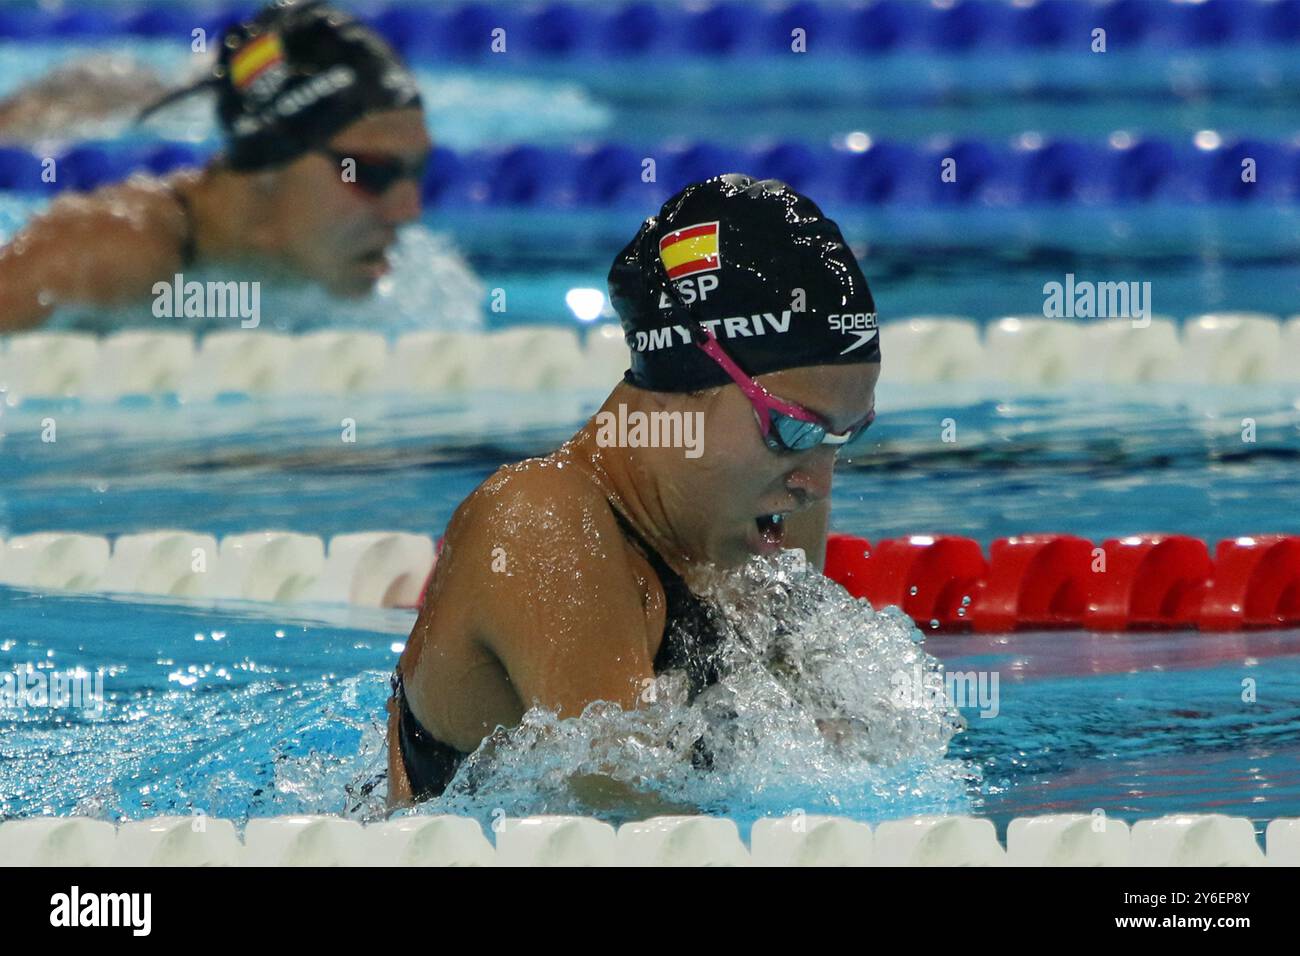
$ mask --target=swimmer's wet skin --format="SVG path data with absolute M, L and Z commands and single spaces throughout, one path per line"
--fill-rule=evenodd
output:
M 224 35 L 212 77 L 165 98 L 159 106 L 194 92 L 213 90 L 226 143 L 223 153 L 202 170 L 183 170 L 161 179 L 142 176 L 86 194 L 61 197 L 0 250 L 0 333 L 38 325 L 61 305 L 89 306 L 139 303 L 148 309 L 153 286 L 194 265 L 221 267 L 223 280 L 259 280 L 278 276 L 311 281 L 342 297 L 366 294 L 388 269 L 386 254 L 399 226 L 419 219 L 420 181 L 431 143 L 414 77 L 378 35 L 351 17 L 321 2 L 281 0 Z
M 0 100 L 0 144 L 33 144 L 40 140 L 65 136 L 69 124 L 101 120 L 111 116 L 129 121 L 130 115 L 166 93 L 163 83 L 153 71 L 126 56 L 100 54 L 81 62 L 64 65 Z
M 499 469 L 455 511 L 420 615 L 399 663 L 389 710 L 389 801 L 395 806 L 441 794 L 464 758 L 498 727 L 514 727 L 533 705 L 573 718 L 598 699 L 633 709 L 647 683 L 664 670 L 685 670 L 692 696 L 719 679 L 711 652 L 718 638 L 712 609 L 691 591 L 702 571 L 739 566 L 756 556 L 799 547 L 819 568 L 824 554 L 835 453 L 870 425 L 881 361 L 874 302 L 861 270 L 835 224 L 812 202 L 778 181 L 729 174 L 689 186 L 667 202 L 618 255 L 609 274 L 610 293 L 632 351 L 631 367 L 600 409 L 702 415 L 704 454 L 694 458 L 679 448 L 616 445 L 602 439 L 596 416 L 556 452 Z M 607 779 L 597 790 L 647 810 L 646 797 Z M 699 743 L 684 759 L 708 766 L 708 750 Z

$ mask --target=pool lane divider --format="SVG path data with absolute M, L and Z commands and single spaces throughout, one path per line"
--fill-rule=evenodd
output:
M 897 605 L 926 631 L 995 633 L 1022 630 L 1081 629 L 1093 631 L 1160 630 L 1236 631 L 1300 627 L 1300 536 L 1275 534 L 1239 537 L 1218 541 L 1212 558 L 1205 541 L 1182 535 L 1146 534 L 1107 539 L 1099 544 L 1073 535 L 1035 534 L 993 540 L 987 559 L 976 541 L 961 536 L 916 535 L 871 542 L 851 535 L 833 534 L 829 539 L 825 573 L 874 607 Z
M 737 169 L 760 178 L 778 178 L 828 208 L 957 210 L 973 208 L 1006 211 L 1104 206 L 1120 209 L 1154 203 L 1228 209 L 1292 207 L 1300 200 L 1300 142 L 1293 139 L 1207 138 L 1207 134 L 1177 138 L 1116 136 L 1113 140 L 1046 137 L 1028 131 L 1013 141 L 964 139 L 917 142 L 883 139 L 818 146 L 796 141 L 742 143 L 701 140 L 642 144 L 613 141 L 575 146 L 520 144 L 461 150 L 439 145 L 433 151 L 420 187 L 423 205 L 438 209 L 607 210 L 636 217 L 656 208 L 687 184 Z M 0 191 L 33 198 L 53 196 L 65 190 L 90 191 L 137 174 L 160 175 L 209 163 L 216 150 L 187 143 L 83 142 L 53 151 L 0 145 Z M 639 172 L 648 156 L 656 160 L 658 172 L 653 182 L 643 182 Z M 941 175 L 953 167 L 962 171 L 959 178 Z M 54 161 L 58 177 L 49 180 L 50 161 Z
M 870 824 L 842 817 L 801 814 L 755 821 L 746 844 L 735 822 L 725 817 L 687 815 L 655 817 L 618 826 L 584 816 L 505 817 L 491 826 L 491 839 L 477 820 L 449 815 L 411 815 L 368 824 L 323 814 L 248 819 L 241 838 L 231 820 L 190 816 L 162 816 L 118 824 L 82 817 L 43 817 L 0 822 L 0 856 L 11 866 L 707 866 L 1300 866 L 1300 819 L 1274 819 L 1268 823 L 1262 850 L 1250 819 L 1219 814 L 1179 814 L 1129 823 L 1097 812 L 1052 814 L 1012 819 L 1001 843 L 991 820 L 967 816 L 922 816 Z
M 196 335 L 189 331 L 125 330 L 102 337 L 76 332 L 30 332 L 0 338 L 0 386 L 10 404 L 30 398 L 77 398 L 93 402 L 109 402 L 128 396 L 174 395 L 183 400 L 206 401 L 229 395 L 261 396 L 390 394 L 419 395 L 473 390 L 548 391 L 609 385 L 621 378 L 630 357 L 620 328 L 609 321 L 592 326 L 524 324 L 483 332 L 429 330 L 404 334 L 391 341 L 377 331 L 329 330 L 287 334 L 261 329 L 239 329 L 239 319 L 229 319 L 233 328 Z
M 1140 534 L 1094 542 L 1073 535 L 1033 534 L 994 540 L 987 557 L 974 539 L 949 535 L 913 535 L 877 541 L 840 533 L 829 535 L 824 573 L 876 608 L 898 606 L 925 631 L 995 633 L 1022 630 L 1196 630 L 1212 632 L 1300 627 L 1300 535 L 1256 535 L 1220 540 L 1211 554 L 1205 541 L 1178 534 Z M 338 535 L 326 542 L 318 536 L 268 530 L 217 537 L 191 531 L 161 530 L 116 537 L 50 532 L 23 535 L 0 541 L 0 583 L 41 591 L 99 592 L 192 598 L 416 608 L 421 604 L 442 543 L 422 534 L 376 531 Z
M 293 334 L 238 328 L 197 335 L 184 331 L 125 330 L 101 337 L 75 332 L 33 332 L 0 337 L 0 391 L 11 406 L 26 399 L 72 398 L 105 403 L 132 396 L 175 395 L 184 400 L 206 401 L 222 396 L 439 394 L 486 390 L 550 392 L 582 388 L 607 388 L 621 379 L 631 357 L 619 324 L 607 321 L 577 324 L 526 324 L 479 332 L 430 330 L 404 334 L 391 341 L 378 331 L 326 330 Z M 1163 316 L 1129 319 L 1061 319 L 1030 315 L 1004 316 L 985 323 L 963 316 L 913 316 L 886 320 L 881 327 L 887 382 L 909 385 L 974 384 L 996 391 L 1048 391 L 1072 385 L 1221 385 L 1300 384 L 1300 317 L 1225 311 L 1188 316 L 1180 323 Z
M 1103 30 L 1111 49 L 1144 51 L 1265 48 L 1300 40 L 1300 9 L 1294 0 L 1239 0 L 1190 3 L 1169 0 L 1105 3 L 970 0 L 960 3 L 921 3 L 914 0 L 882 0 L 872 3 L 807 2 L 772 4 L 709 2 L 687 5 L 623 2 L 604 4 L 557 2 L 534 4 L 467 2 L 434 5 L 418 0 L 345 4 L 414 61 L 482 62 L 492 56 L 494 30 L 505 30 L 511 53 L 524 58 L 569 63 L 705 58 L 731 60 L 738 66 L 769 63 L 803 49 L 850 60 L 845 66 L 863 68 L 857 59 L 899 51 L 928 51 L 934 56 L 998 51 L 1019 54 L 1053 50 L 1091 56 L 1095 29 Z M 190 43 L 196 27 L 214 35 L 258 10 L 258 2 L 155 2 L 124 4 L 10 4 L 0 9 L 0 40 L 84 42 L 126 37 Z

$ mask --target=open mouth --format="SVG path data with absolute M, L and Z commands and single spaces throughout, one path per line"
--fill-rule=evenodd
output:
M 359 268 L 366 274 L 376 279 L 389 271 L 390 265 L 384 248 L 380 247 L 361 254 L 354 259 Z
M 785 515 L 781 513 L 772 513 L 758 516 L 755 520 L 760 536 L 765 543 L 779 547 L 784 538 L 785 530 L 784 521 Z

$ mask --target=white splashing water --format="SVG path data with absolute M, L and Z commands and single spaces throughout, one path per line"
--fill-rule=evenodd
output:
M 444 795 L 409 812 L 467 814 L 488 822 L 503 814 L 593 813 L 615 821 L 666 812 L 719 812 L 742 820 L 795 811 L 830 812 L 873 820 L 930 812 L 968 812 L 968 789 L 978 781 L 975 769 L 945 755 L 948 744 L 962 718 L 943 696 L 897 694 L 899 675 L 941 675 L 941 664 L 919 647 L 920 633 L 896 608 L 878 613 L 806 564 L 795 551 L 769 559 L 755 559 L 738 572 L 717 576 L 707 590 L 726 620 L 719 658 L 720 681 L 687 705 L 684 674 L 664 673 L 642 694 L 644 705 L 631 711 L 598 701 L 577 718 L 563 719 L 541 708 L 529 711 L 518 728 L 499 731 L 469 757 Z M 690 757 L 702 745 L 711 755 L 712 767 L 694 766 Z M 361 813 L 382 813 L 381 794 L 374 793 Z
M 262 311 L 271 328 L 288 333 L 317 328 L 353 328 L 381 332 L 391 336 L 417 330 L 474 331 L 483 329 L 483 304 L 487 289 L 448 236 L 433 232 L 420 224 L 403 228 L 398 242 L 389 253 L 392 271 L 378 282 L 373 294 L 357 300 L 340 300 L 315 285 L 297 287 L 264 285 Z
M 289 333 L 326 329 L 351 329 L 378 332 L 391 338 L 412 330 L 474 331 L 483 329 L 485 286 L 448 236 L 431 231 L 421 224 L 405 227 L 389 253 L 392 271 L 381 279 L 372 294 L 353 301 L 335 297 L 313 283 L 289 281 L 264 282 L 260 287 L 260 329 Z M 239 317 L 200 318 L 196 317 L 158 318 L 153 315 L 152 299 L 113 309 L 62 309 L 47 324 L 51 330 L 74 330 L 106 334 L 120 329 L 146 327 L 158 330 L 200 332 L 239 330 Z M 185 282 L 226 281 L 233 277 L 225 270 L 209 267 L 186 270 Z

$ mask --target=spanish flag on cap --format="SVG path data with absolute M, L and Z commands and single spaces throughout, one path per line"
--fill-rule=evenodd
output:
M 719 220 L 685 227 L 667 234 L 659 240 L 659 253 L 670 279 L 676 279 L 702 272 L 718 270 L 721 266 L 719 244 Z
M 278 34 L 270 32 L 252 41 L 236 54 L 231 61 L 231 80 L 235 88 L 241 90 L 249 86 L 256 78 L 275 65 L 284 61 L 284 51 Z

